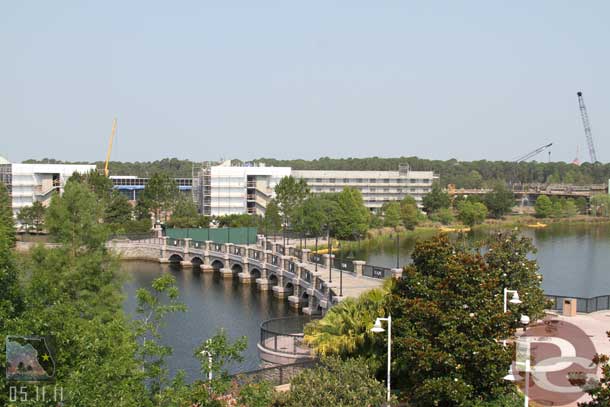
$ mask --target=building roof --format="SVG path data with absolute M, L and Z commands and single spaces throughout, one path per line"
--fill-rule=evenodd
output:
M 0 164 L 10 164 L 10 163 L 5 157 L 1 156 L 0 157 Z

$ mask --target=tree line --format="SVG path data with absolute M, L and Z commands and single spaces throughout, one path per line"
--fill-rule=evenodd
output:
M 539 162 L 535 161 L 525 162 L 478 160 L 474 161 L 459 161 L 455 159 L 443 160 L 433 160 L 416 157 L 403 157 L 392 158 L 371 157 L 365 158 L 335 158 L 323 157 L 311 160 L 296 159 L 288 160 L 281 160 L 270 158 L 259 158 L 252 161 L 272 166 L 287 166 L 297 170 L 355 170 L 396 171 L 400 165 L 408 164 L 412 170 L 433 171 L 439 174 L 441 185 L 453 184 L 460 188 L 480 188 L 492 186 L 499 181 L 507 183 L 561 183 L 578 185 L 593 184 L 606 184 L 610 178 L 610 163 L 585 163 L 579 165 L 563 162 Z M 143 177 L 148 177 L 161 172 L 177 178 L 183 177 L 188 178 L 192 176 L 192 168 L 201 165 L 192 161 L 173 158 L 168 158 L 160 160 L 147 162 L 124 162 L 112 161 L 109 166 L 113 175 L 133 175 Z M 62 161 L 46 158 L 41 160 L 27 160 L 26 163 L 62 163 Z M 94 163 L 99 168 L 103 168 L 103 162 L 99 161 Z M 236 164 L 244 163 L 240 160 L 231 160 Z

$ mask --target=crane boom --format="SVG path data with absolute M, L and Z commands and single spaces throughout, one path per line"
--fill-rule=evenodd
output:
M 116 132 L 117 124 L 117 120 L 118 119 L 114 118 L 109 143 L 108 149 L 105 162 L 104 170 L 104 174 L 107 178 L 109 175 L 109 170 L 108 168 L 114 139 Z
M 590 123 L 587 111 L 581 91 L 577 92 L 580 111 L 585 133 L 588 148 L 591 162 L 593 163 L 597 162 L 596 149 L 595 151 Z
M 548 144 L 540 147 L 516 159 L 515 162 L 519 162 L 524 161 L 533 157 L 540 153 L 546 149 L 551 147 L 554 143 L 550 143 Z

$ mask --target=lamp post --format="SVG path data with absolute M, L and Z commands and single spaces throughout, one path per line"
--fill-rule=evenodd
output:
M 396 248 L 397 252 L 396 257 L 396 268 L 400 268 L 399 260 L 400 250 L 400 240 L 398 231 L 396 231 Z
M 525 378 L 524 399 L 524 407 L 528 407 L 529 403 L 529 373 L 531 364 L 529 358 L 525 360 L 525 370 L 524 374 Z M 523 379 L 513 367 L 512 364 L 508 373 L 503 379 L 508 381 L 515 382 L 519 382 Z
M 519 297 L 517 290 L 511 290 L 504 287 L 503 294 L 503 309 L 504 313 L 508 313 L 508 303 L 517 305 L 522 303 Z M 524 401 L 524 406 L 528 407 L 529 403 L 529 378 L 530 362 L 529 358 L 526 358 L 525 363 L 525 378 Z M 515 382 L 522 380 L 522 377 L 514 370 L 511 364 L 508 374 L 504 378 L 504 380 Z M 525 327 L 531 322 L 529 316 L 522 314 L 519 322 Z M 512 293 L 512 298 L 508 301 L 508 295 Z M 503 340 L 503 345 L 506 346 L 506 340 Z
M 386 331 L 382 326 L 382 321 L 387 321 L 388 327 L 388 331 L 387 345 L 388 343 L 387 352 L 387 399 L 388 407 L 390 402 L 391 392 L 391 387 L 390 383 L 391 377 L 391 314 L 386 318 L 377 318 L 373 327 L 371 331 L 375 333 L 380 333 Z
M 328 225 L 327 233 L 328 251 L 328 260 L 329 266 L 328 264 L 329 274 L 329 283 L 332 283 L 332 242 L 330 239 L 330 225 Z
M 212 369 L 212 356 L 211 352 L 205 349 L 200 352 L 201 355 L 207 355 L 208 359 L 208 381 L 212 381 L 213 376 Z
M 342 296 L 342 281 L 343 267 L 342 263 L 343 257 L 341 243 L 339 240 L 338 245 L 339 254 L 340 256 L 339 260 L 340 282 L 340 292 L 339 294 L 341 298 Z

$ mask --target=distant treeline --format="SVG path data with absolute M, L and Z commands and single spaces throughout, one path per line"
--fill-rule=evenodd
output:
M 333 158 L 324 157 L 313 160 L 280 160 L 269 158 L 261 158 L 252 161 L 272 166 L 287 166 L 300 170 L 397 170 L 400 164 L 408 164 L 412 170 L 431 170 L 439 174 L 441 185 L 454 184 L 459 188 L 474 188 L 491 186 L 499 181 L 514 183 L 562 183 L 579 185 L 607 183 L 610 178 L 610 164 L 597 164 L 584 163 L 580 166 L 563 162 L 525 162 L 491 161 L 483 160 L 466 162 L 453 159 L 447 160 L 431 160 L 414 157 L 384 158 L 377 157 L 363 158 Z M 109 168 L 112 175 L 131 175 L 147 177 L 157 172 L 165 173 L 173 177 L 191 177 L 193 162 L 189 160 L 181 160 L 174 157 L 150 162 L 111 162 Z M 61 163 L 61 161 L 46 158 L 42 160 L 29 160 L 25 163 Z M 95 162 L 99 169 L 103 167 L 103 162 Z M 235 164 L 243 162 L 239 160 L 233 160 Z

